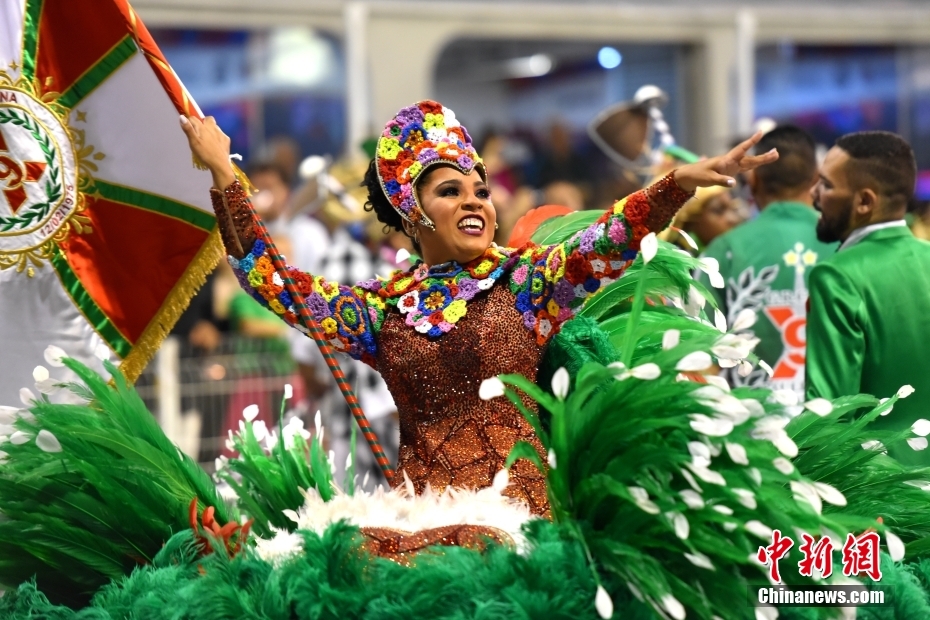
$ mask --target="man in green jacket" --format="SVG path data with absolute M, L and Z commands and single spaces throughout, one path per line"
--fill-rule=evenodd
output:
M 800 128 L 786 125 L 776 128 L 765 135 L 756 147 L 757 153 L 776 148 L 780 156 L 777 161 L 747 174 L 747 181 L 760 212 L 757 218 L 718 237 L 707 248 L 704 257 L 717 259 L 725 284 L 724 290 L 713 289 L 723 312 L 731 325 L 740 312 L 747 309 L 755 311 L 758 319 L 752 329 L 759 341 L 755 351 L 771 370 L 771 376 L 762 367 L 743 377 L 735 367 L 722 371 L 732 386 L 752 385 L 792 391 L 801 400 L 804 396 L 805 337 L 807 290 L 807 278 L 813 265 L 835 253 L 837 245 L 817 241 L 815 227 L 818 216 L 812 207 L 811 190 L 817 178 L 817 166 L 814 140 Z
M 807 396 L 831 398 L 863 392 L 882 398 L 892 396 L 903 386 L 912 386 L 917 392 L 896 404 L 892 413 L 875 422 L 883 430 L 905 430 L 920 418 L 930 418 L 930 356 L 927 349 L 930 338 L 930 243 L 916 239 L 904 223 L 904 214 L 915 187 L 916 167 L 912 148 L 899 136 L 886 132 L 861 132 L 842 136 L 828 153 L 813 191 L 814 205 L 822 214 L 817 226 L 817 237 L 825 242 L 842 241 L 838 253 L 812 270 L 810 278 L 810 307 L 808 317 Z M 916 451 L 928 443 L 912 435 L 913 442 L 887 446 L 889 453 L 905 463 L 930 465 L 930 450 Z

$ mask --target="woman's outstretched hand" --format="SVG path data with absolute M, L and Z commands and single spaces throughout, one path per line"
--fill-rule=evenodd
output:
M 764 134 L 760 131 L 731 150 L 727 154 L 683 166 L 675 170 L 674 177 L 679 186 L 686 191 L 690 192 L 699 187 L 707 187 L 716 186 L 733 187 L 735 183 L 734 175 L 740 172 L 744 172 L 775 161 L 780 157 L 775 149 L 761 155 L 753 156 L 747 154 L 761 139 Z
M 205 117 L 202 121 L 198 118 L 181 115 L 180 120 L 181 126 L 188 139 L 192 153 L 197 158 L 210 170 L 213 176 L 214 187 L 223 190 L 236 180 L 229 160 L 230 150 L 230 138 L 223 133 L 212 116 Z

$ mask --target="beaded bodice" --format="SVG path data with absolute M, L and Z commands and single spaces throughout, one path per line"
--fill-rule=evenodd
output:
M 501 374 L 518 373 L 534 381 L 542 352 L 534 333 L 524 327 L 521 314 L 516 310 L 514 295 L 505 287 L 498 286 L 472 300 L 466 317 L 440 339 L 431 338 L 410 328 L 401 314 L 393 313 L 386 318 L 379 336 L 379 353 L 376 366 L 384 378 L 395 400 L 400 418 L 400 450 L 397 470 L 405 472 L 420 493 L 428 483 L 437 492 L 448 486 L 473 489 L 490 486 L 494 475 L 501 470 L 512 447 L 520 439 L 531 442 L 545 462 L 542 446 L 521 413 L 506 399 L 481 400 L 478 395 L 482 380 Z M 510 469 L 511 484 L 505 493 L 527 502 L 535 513 L 544 514 L 548 508 L 544 476 L 528 461 L 520 460 Z M 526 406 L 536 406 L 527 398 Z M 402 475 L 395 480 L 403 485 Z

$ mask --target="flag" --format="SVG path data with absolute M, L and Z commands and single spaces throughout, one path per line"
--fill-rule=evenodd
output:
M 193 295 L 223 254 L 209 197 L 210 175 L 194 167 L 185 136 L 178 126 L 178 114 L 201 114 L 134 11 L 125 0 L 6 0 L 0 4 L 0 352 L 0 404 L 11 404 L 20 399 L 20 388 L 33 385 L 33 368 L 44 363 L 43 352 L 51 344 L 98 371 L 104 370 L 95 352 L 121 362 L 121 370 L 132 381 L 139 375 Z

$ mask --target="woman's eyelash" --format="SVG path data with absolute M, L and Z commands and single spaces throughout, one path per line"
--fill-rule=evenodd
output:
M 439 195 L 444 197 L 447 196 L 458 195 L 459 191 L 457 188 L 452 187 L 448 187 L 440 190 Z M 489 189 L 481 189 L 476 192 L 476 195 L 482 198 L 488 198 L 492 195 Z

